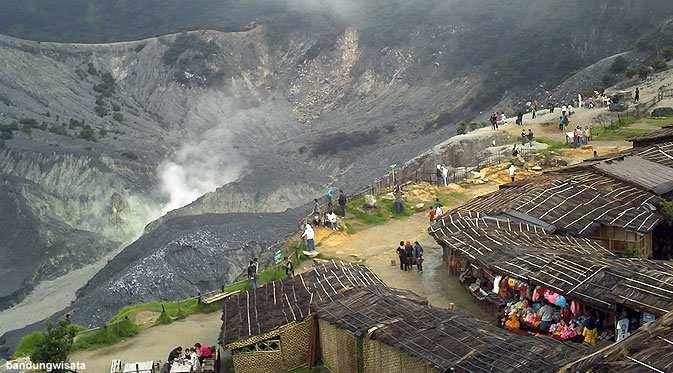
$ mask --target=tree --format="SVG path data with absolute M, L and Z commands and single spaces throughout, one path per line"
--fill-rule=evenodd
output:
M 57 363 L 66 362 L 69 355 L 72 349 L 73 342 L 76 334 L 76 328 L 69 322 L 65 320 L 61 320 L 55 327 L 50 321 L 47 322 L 43 340 L 37 342 L 35 351 L 31 353 L 30 357 L 32 362 L 37 363 Z
M 661 204 L 661 210 L 662 214 L 669 225 L 673 225 L 673 200 L 669 201 L 662 201 Z

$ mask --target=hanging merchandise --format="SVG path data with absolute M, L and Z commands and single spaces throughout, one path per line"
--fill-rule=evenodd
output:
M 581 314 L 581 307 L 579 303 L 573 300 L 574 301 L 571 301 L 570 309 L 572 313 L 575 317 L 579 317 Z

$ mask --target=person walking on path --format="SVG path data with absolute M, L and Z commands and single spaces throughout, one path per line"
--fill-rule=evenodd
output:
M 328 210 L 333 209 L 333 206 L 334 190 L 331 188 L 327 190 L 326 197 L 328 205 Z
M 315 243 L 314 241 L 315 235 L 314 231 L 312 227 L 308 222 L 305 226 L 305 229 L 302 238 L 306 240 L 307 247 L 307 251 L 312 253 L 315 249 Z
M 514 182 L 515 180 L 516 168 L 514 164 L 512 163 L 508 169 L 510 178 L 511 178 L 511 182 Z
M 345 217 L 346 211 L 347 198 L 343 190 L 340 190 L 338 201 L 340 208 L 339 213 L 340 211 L 340 215 L 343 219 Z
M 312 210 L 313 215 L 320 215 L 320 205 L 318 201 L 318 199 L 314 199 L 313 212 Z
M 258 287 L 257 282 L 257 278 L 256 267 L 255 263 L 251 260 L 247 269 L 247 275 L 253 289 L 255 289 Z
M 636 87 L 634 98 L 634 102 L 637 103 L 639 103 L 640 96 L 640 92 L 639 87 Z
M 403 241 L 400 241 L 399 245 L 396 251 L 398 256 L 400 266 L 400 270 L 403 271 L 405 270 L 406 256 L 405 245 Z
M 497 118 L 495 113 L 492 113 L 489 119 L 491 124 L 492 130 L 496 130 L 497 128 Z
M 532 129 L 528 129 L 527 139 L 529 144 L 529 147 L 532 147 L 532 143 L 534 138 L 534 133 L 533 135 Z

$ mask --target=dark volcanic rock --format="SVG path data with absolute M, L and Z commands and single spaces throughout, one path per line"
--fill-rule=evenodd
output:
M 84 325 L 96 325 L 107 320 L 125 305 L 157 300 L 173 300 L 196 296 L 198 292 L 207 292 L 232 282 L 244 272 L 250 259 L 258 256 L 263 266 L 270 263 L 272 257 L 271 246 L 286 239 L 297 227 L 298 214 L 294 212 L 269 214 L 213 214 L 179 217 L 168 220 L 135 242 L 118 255 L 83 288 L 78 293 L 78 297 L 72 307 L 73 320 Z

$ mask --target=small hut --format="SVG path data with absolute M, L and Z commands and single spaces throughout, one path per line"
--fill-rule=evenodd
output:
M 663 317 L 642 327 L 639 331 L 623 341 L 613 344 L 608 347 L 582 357 L 571 361 L 560 371 L 569 373 L 612 372 L 630 373 L 649 372 L 673 372 L 673 313 L 669 313 Z
M 282 281 L 270 283 L 252 291 L 248 291 L 231 296 L 224 301 L 220 342 L 223 349 L 231 351 L 236 372 L 285 372 L 298 367 L 309 366 L 315 361 L 316 351 L 316 335 L 313 314 L 316 304 L 338 300 L 346 290 L 361 287 L 377 287 L 385 285 L 368 267 L 332 261 L 315 267 L 310 271 Z
M 320 306 L 316 313 L 319 324 L 320 348 L 323 364 L 334 373 L 364 372 L 368 373 L 391 372 L 411 373 L 456 371 L 461 372 L 549 372 L 558 369 L 565 360 L 587 350 L 583 345 L 568 345 L 552 339 L 528 337 L 510 333 L 489 323 L 478 320 L 462 312 L 445 310 L 429 306 L 411 297 L 392 293 L 385 289 L 364 288 L 351 290 L 342 298 Z

